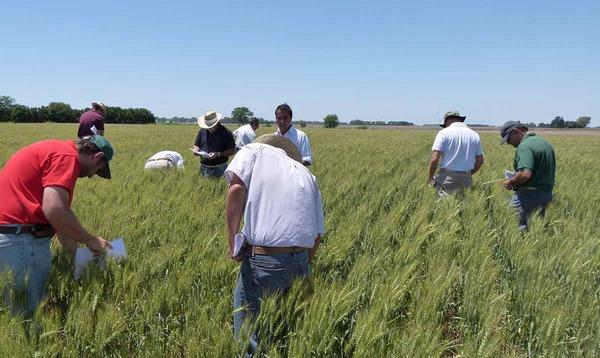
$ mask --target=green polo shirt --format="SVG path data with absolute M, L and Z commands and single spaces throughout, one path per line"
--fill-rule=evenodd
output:
M 549 142 L 533 133 L 527 133 L 523 138 L 516 151 L 514 161 L 514 168 L 517 172 L 527 170 L 532 172 L 532 176 L 530 180 L 518 186 L 525 187 L 534 188 L 545 191 L 552 191 L 555 180 L 555 156 L 553 148 Z

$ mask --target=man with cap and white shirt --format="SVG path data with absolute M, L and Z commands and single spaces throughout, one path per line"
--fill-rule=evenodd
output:
M 79 125 L 77 137 L 81 137 L 91 135 L 97 135 L 104 136 L 105 127 L 104 126 L 104 117 L 106 114 L 107 109 L 105 105 L 101 102 L 92 102 L 92 108 L 81 115 L 79 121 Z
M 226 201 L 226 213 L 228 229 L 229 257 L 242 263 L 234 292 L 234 333 L 238 339 L 242 324 L 248 313 L 255 317 L 259 314 L 261 300 L 264 296 L 274 292 L 284 292 L 293 284 L 294 279 L 307 277 L 310 271 L 309 266 L 319 246 L 324 229 L 324 221 L 321 194 L 315 178 L 306 167 L 301 164 L 301 156 L 294 144 L 286 138 L 278 134 L 268 134 L 258 138 L 255 142 L 244 146 L 236 155 L 224 173 L 229 185 Z M 245 242 L 245 246 L 239 252 L 235 252 L 236 240 Z M 243 217 L 244 226 L 240 231 L 240 224 Z
M 538 208 L 541 217 L 545 216 L 545 211 L 553 196 L 552 192 L 555 182 L 555 154 L 552 145 L 547 141 L 534 133 L 530 133 L 525 125 L 518 121 L 508 121 L 500 128 L 501 144 L 507 143 L 516 148 L 513 165 L 516 172 L 514 176 L 504 181 L 504 188 L 515 191 L 509 205 L 517 210 L 519 217 L 519 229 L 525 232 L 528 228 L 528 216 Z
M 238 151 L 244 146 L 248 144 L 253 142 L 256 138 L 256 130 L 259 126 L 259 122 L 257 118 L 251 118 L 248 124 L 242 126 L 235 130 L 233 133 L 235 137 L 236 147 L 236 151 Z
M 278 128 L 276 133 L 283 135 L 295 144 L 302 157 L 302 164 L 306 166 L 313 164 L 312 154 L 310 142 L 307 136 L 304 132 L 293 127 L 292 120 L 293 113 L 291 107 L 286 103 L 277 106 L 275 111 L 276 121 Z
M 182 156 L 178 152 L 172 151 L 160 151 L 152 156 L 147 160 L 145 164 L 144 169 L 164 169 L 173 168 L 184 169 L 184 160 Z
M 9 274 L 13 279 L 4 285 L 3 299 L 13 314 L 22 313 L 30 316 L 43 296 L 51 265 L 50 243 L 52 236 L 56 233 L 60 242 L 65 249 L 74 252 L 79 243 L 86 245 L 94 254 L 101 254 L 111 244 L 99 236 L 92 235 L 84 228 L 70 208 L 77 179 L 97 175 L 107 179 L 111 178 L 109 163 L 113 155 L 113 148 L 107 140 L 100 136 L 85 136 L 75 141 L 47 140 L 31 144 L 16 152 L 7 162 L 0 172 L 0 240 L 0 275 Z
M 227 167 L 228 158 L 235 154 L 235 141 L 233 135 L 230 130 L 219 123 L 223 116 L 215 111 L 207 111 L 204 115 L 199 117 L 197 123 L 201 127 L 196 137 L 194 145 L 192 149 L 194 155 L 200 156 L 200 175 L 211 177 L 221 177 Z
M 466 117 L 461 115 L 458 111 L 450 111 L 445 113 L 440 125 L 443 129 L 437 133 L 432 149 L 432 155 L 429 168 L 428 179 L 428 183 L 436 188 L 437 192 L 441 196 L 472 187 L 472 175 L 478 171 L 484 162 L 483 152 L 479 135 L 464 124 Z M 439 174 L 435 176 L 436 171 L 439 166 Z

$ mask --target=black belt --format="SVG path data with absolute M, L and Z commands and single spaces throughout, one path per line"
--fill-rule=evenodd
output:
M 31 234 L 36 237 L 48 237 L 53 236 L 55 232 L 51 225 L 43 224 L 34 224 L 32 225 L 14 225 L 6 226 L 0 225 L 0 234 L 11 234 L 15 235 L 24 234 Z

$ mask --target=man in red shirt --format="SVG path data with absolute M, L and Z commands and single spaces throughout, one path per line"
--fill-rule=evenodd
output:
M 86 245 L 94 254 L 101 254 L 110 244 L 101 237 L 90 234 L 81 224 L 70 208 L 77 178 L 97 176 L 111 179 L 109 163 L 113 155 L 113 147 L 103 136 L 86 136 L 74 141 L 48 140 L 34 143 L 19 150 L 11 157 L 0 172 L 0 244 L 0 276 L 4 282 L 9 275 L 8 282 L 4 286 L 4 300 L 14 314 L 19 313 L 32 314 L 43 295 L 50 268 L 50 239 L 56 233 L 61 244 L 68 250 L 74 250 L 79 243 Z
M 82 137 L 88 135 L 99 135 L 104 136 L 104 118 L 107 110 L 105 105 L 101 102 L 92 102 L 92 109 L 85 112 L 80 116 L 79 123 L 79 127 L 77 136 Z

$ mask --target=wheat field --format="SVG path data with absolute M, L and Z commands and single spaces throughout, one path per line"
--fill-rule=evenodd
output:
M 260 355 L 271 357 L 425 357 L 448 356 L 486 357 L 559 356 L 600 356 L 600 205 L 597 136 L 572 136 L 561 132 L 544 135 L 554 146 L 557 156 L 557 182 L 554 199 L 544 220 L 532 219 L 531 230 L 523 236 L 518 232 L 516 215 L 506 206 L 511 194 L 499 184 L 481 184 L 502 177 L 504 169 L 511 169 L 515 148 L 499 145 L 496 131 L 481 133 L 486 162 L 474 178 L 474 189 L 461 198 L 440 201 L 425 183 L 434 130 L 329 129 L 304 128 L 312 143 L 315 163 L 311 168 L 321 186 L 327 228 L 308 283 L 298 283 L 284 298 L 267 298 L 256 324 L 260 329 Z M 0 356 L 69 356 L 152 357 L 159 356 L 232 357 L 243 352 L 232 336 L 232 293 L 239 266 L 228 258 L 224 209 L 226 182 L 198 177 L 198 161 L 187 148 L 193 143 L 198 127 L 179 125 L 108 125 L 106 133 L 117 151 L 111 165 L 113 180 L 79 179 L 72 207 L 86 228 L 107 239 L 124 236 L 129 258 L 102 271 L 90 268 L 79 282 L 72 278 L 72 260 L 54 241 L 52 270 L 47 295 L 30 323 L 9 315 L 5 307 L 0 306 Z M 50 138 L 70 139 L 75 136 L 77 124 L 1 124 L 0 129 L 0 165 L 19 148 L 35 141 Z M 183 154 L 187 164 L 183 171 L 144 172 L 144 160 L 160 150 L 175 150 Z M 260 127 L 259 135 L 275 129 Z

